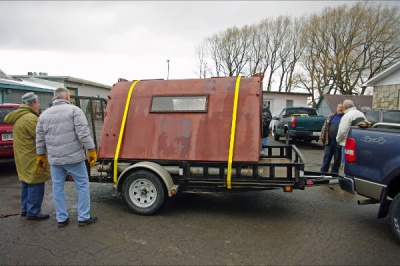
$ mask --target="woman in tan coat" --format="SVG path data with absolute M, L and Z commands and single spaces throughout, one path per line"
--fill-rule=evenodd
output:
M 36 156 L 36 144 L 35 140 L 36 136 L 36 127 L 39 114 L 38 112 L 40 104 L 37 96 L 32 91 L 22 96 L 22 103 L 18 109 L 8 114 L 4 120 L 5 122 L 13 125 L 13 141 L 14 157 L 19 179 L 21 182 L 21 216 L 27 216 L 27 220 L 43 220 L 49 218 L 49 214 L 45 214 L 41 213 L 41 209 L 46 181 L 50 180 L 49 166 L 48 165 L 42 173 L 37 173 L 35 170 Z

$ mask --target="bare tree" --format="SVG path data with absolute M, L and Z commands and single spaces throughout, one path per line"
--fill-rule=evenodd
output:
M 364 83 L 379 72 L 390 66 L 400 59 L 400 15 L 398 7 L 389 7 L 369 1 L 353 3 L 350 7 L 344 5 L 333 8 L 326 8 L 320 13 L 296 19 L 286 16 L 281 16 L 275 19 L 267 18 L 256 24 L 239 28 L 233 27 L 207 38 L 205 43 L 202 47 L 203 51 L 197 50 L 200 73 L 204 73 L 205 61 L 204 56 L 207 54 L 211 63 L 210 71 L 215 76 L 253 75 L 260 72 L 265 75 L 264 83 L 267 91 L 275 90 L 289 92 L 296 88 L 303 88 L 312 94 L 312 104 L 316 105 L 320 97 L 324 93 L 324 89 L 328 88 L 328 93 L 353 94 L 365 94 Z
M 284 27 L 283 32 L 284 41 L 279 49 L 280 65 L 279 71 L 280 73 L 279 91 L 284 90 L 285 92 L 289 92 L 297 86 L 299 81 L 298 76 L 295 72 L 296 65 L 301 57 L 302 51 L 300 44 L 300 32 L 304 19 L 305 18 L 297 18 L 293 20 L 288 17 L 284 17 L 283 20 Z
M 214 69 L 213 67 L 212 75 L 218 77 L 221 75 L 222 63 L 222 59 L 220 51 L 221 43 L 222 42 L 221 37 L 217 34 L 215 34 L 210 37 L 206 39 L 206 41 L 209 53 L 211 60 L 214 64 Z
M 265 35 L 260 34 L 260 27 L 257 25 L 253 25 L 249 28 L 250 40 L 250 45 L 248 55 L 249 56 L 248 61 L 247 71 L 250 77 L 255 74 L 260 73 L 264 74 L 266 72 L 265 59 L 267 55 L 266 43 L 268 43 L 269 35 L 268 31 L 265 32 Z
M 214 35 L 210 38 L 207 39 L 211 53 L 211 58 L 213 62 L 214 60 L 216 75 L 219 76 L 222 74 L 226 76 L 237 76 L 243 74 L 242 72 L 247 63 L 249 59 L 250 47 L 251 41 L 251 34 L 252 30 L 251 27 L 246 26 L 240 29 L 236 27 L 230 28 L 223 32 L 218 35 Z
M 399 11 L 397 7 L 388 8 L 382 5 L 369 2 L 357 2 L 349 8 L 345 5 L 334 8 L 327 8 L 320 14 L 311 16 L 303 28 L 301 41 L 304 49 L 304 55 L 302 59 L 302 66 L 308 75 L 303 75 L 302 85 L 316 96 L 321 95 L 324 87 L 329 85 L 329 92 L 338 92 L 342 94 L 365 94 L 365 88 L 361 85 L 367 80 L 377 73 L 391 65 L 400 58 L 400 45 L 399 40 L 400 34 L 399 21 L 400 23 Z
M 204 42 L 203 42 L 196 46 L 195 51 L 196 56 L 197 60 L 197 73 L 195 70 L 195 74 L 200 78 L 205 78 L 207 77 L 207 73 L 209 70 L 207 59 L 207 50 L 205 46 L 206 46 Z
M 270 41 L 271 37 L 271 32 L 270 28 L 272 23 L 270 19 L 266 19 L 257 24 L 252 26 L 251 31 L 251 43 L 249 55 L 250 55 L 248 71 L 249 71 L 249 75 L 253 75 L 257 73 L 265 74 L 269 67 L 270 61 L 270 50 L 268 49 L 268 45 Z

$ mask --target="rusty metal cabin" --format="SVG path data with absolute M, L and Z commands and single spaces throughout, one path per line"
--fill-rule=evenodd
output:
M 237 87 L 238 77 L 173 80 L 122 81 L 115 84 L 110 91 L 99 149 L 99 158 L 111 159 L 115 158 L 118 142 L 120 148 L 118 156 L 119 160 L 152 160 L 207 161 L 224 162 L 228 160 L 231 140 L 234 140 L 232 161 L 237 162 L 258 162 L 261 148 L 261 119 L 262 89 L 260 77 L 242 77 Z M 231 133 L 232 123 L 234 117 L 235 89 L 238 88 L 236 127 L 235 133 Z M 121 132 L 125 108 L 129 108 L 126 113 L 126 122 Z M 127 100 L 131 90 L 130 103 L 126 106 Z M 117 140 L 122 133 L 121 142 Z

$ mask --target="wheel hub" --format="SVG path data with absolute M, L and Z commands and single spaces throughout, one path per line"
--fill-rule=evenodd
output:
M 150 206 L 153 205 L 157 198 L 157 190 L 155 186 L 151 181 L 144 179 L 138 179 L 133 182 L 130 188 L 130 190 L 129 194 L 131 199 L 134 204 L 140 207 L 145 208 Z
M 145 196 L 143 197 L 147 196 L 148 192 L 147 188 L 146 187 L 142 187 L 140 190 L 140 192 L 141 196 Z

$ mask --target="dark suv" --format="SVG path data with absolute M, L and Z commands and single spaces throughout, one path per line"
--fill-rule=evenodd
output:
M 1 135 L 0 142 L 0 162 L 9 161 L 13 160 L 13 139 L 12 130 L 13 126 L 4 122 L 4 119 L 7 114 L 19 108 L 20 104 L 15 104 L 3 103 L 5 104 L 0 104 L 0 137 Z

